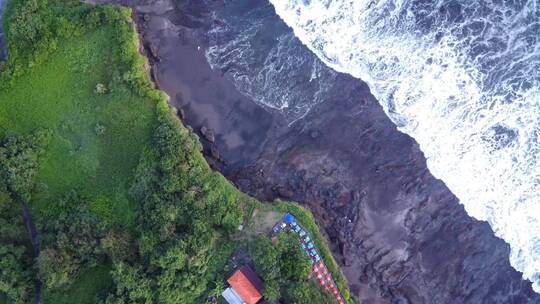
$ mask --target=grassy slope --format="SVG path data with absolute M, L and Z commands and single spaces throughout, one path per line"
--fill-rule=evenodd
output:
M 139 96 L 122 84 L 117 85 L 115 91 L 100 95 L 93 93 L 97 83 L 108 84 L 119 65 L 114 60 L 113 52 L 121 47 L 114 43 L 116 32 L 112 24 L 82 35 L 59 42 L 60 47 L 42 64 L 36 66 L 16 79 L 13 85 L 7 89 L 0 89 L 0 136 L 5 132 L 25 134 L 39 127 L 47 128 L 53 131 L 52 141 L 40 164 L 36 190 L 30 202 L 35 221 L 39 223 L 41 217 L 55 213 L 48 203 L 73 188 L 90 196 L 93 201 L 93 210 L 107 222 L 128 227 L 134 224 L 135 206 L 130 205 L 127 193 L 142 151 L 149 144 L 151 132 L 155 123 L 155 101 Z M 44 292 L 44 300 L 48 303 L 95 303 L 95 295 L 111 284 L 108 264 L 87 271 L 68 291 Z M 94 129 L 97 123 L 106 127 L 103 135 L 98 135 Z
M 38 127 L 50 128 L 54 133 L 52 141 L 42 162 L 37 181 L 38 185 L 37 190 L 31 203 L 33 208 L 42 212 L 55 212 L 47 209 L 47 202 L 70 189 L 78 189 L 94 198 L 96 211 L 113 220 L 129 225 L 134 217 L 128 202 L 126 193 L 143 147 L 148 143 L 154 117 L 154 103 L 137 96 L 127 89 L 114 91 L 108 94 L 98 95 L 93 92 L 97 83 L 108 83 L 115 68 L 111 53 L 115 45 L 111 45 L 113 32 L 109 26 L 64 42 L 63 46 L 49 58 L 46 63 L 33 68 L 31 73 L 27 73 L 18 79 L 12 88 L 0 92 L 0 126 L 4 129 L 24 134 Z M 98 135 L 94 129 L 98 123 L 106 127 L 103 135 Z

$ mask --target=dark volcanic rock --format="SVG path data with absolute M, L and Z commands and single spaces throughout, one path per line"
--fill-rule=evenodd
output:
M 216 160 L 220 160 L 221 158 L 219 152 L 219 151 L 213 144 L 210 148 L 210 152 L 209 154 L 212 158 Z
M 277 188 L 277 193 L 280 197 L 288 199 L 292 198 L 294 195 L 294 191 L 288 187 L 286 186 L 281 186 Z
M 200 131 L 204 138 L 211 143 L 214 143 L 215 141 L 215 135 L 213 130 L 208 128 L 204 126 L 200 128 Z
M 136 10 L 149 16 L 142 29 L 145 43 L 159 50 L 160 61 L 153 64 L 157 84 L 174 98 L 170 103 L 184 110 L 185 122 L 195 129 L 208 128 L 214 130 L 213 144 L 224 163 L 216 166 L 243 191 L 266 200 L 281 197 L 301 202 L 313 211 L 348 279 L 352 290 L 362 303 L 540 303 L 539 295 L 533 292 L 530 283 L 521 279 L 521 275 L 508 264 L 509 246 L 494 235 L 488 224 L 469 217 L 456 198 L 441 181 L 433 177 L 427 169 L 425 158 L 413 139 L 399 132 L 370 93 L 366 84 L 349 76 L 331 71 L 298 42 L 275 14 L 271 5 L 263 0 L 203 1 L 188 1 L 179 6 L 166 1 L 144 1 Z M 272 89 L 308 100 L 317 97 L 309 112 L 298 103 L 293 104 L 294 111 L 283 115 L 271 109 L 258 106 L 248 96 L 270 93 Z M 204 50 L 210 44 L 217 47 L 218 53 L 205 54 Z M 278 75 L 267 74 L 266 64 L 282 72 Z M 214 69 L 209 68 L 205 55 L 213 57 Z M 216 154 L 206 144 L 211 158 Z M 264 85 L 262 89 L 245 85 Z M 286 67 L 287 61 L 296 63 Z M 314 70 L 319 77 L 311 77 Z

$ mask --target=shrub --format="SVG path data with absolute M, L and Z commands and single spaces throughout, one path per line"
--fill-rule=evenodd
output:
M 21 196 L 26 199 L 29 197 L 33 186 L 33 180 L 38 168 L 38 158 L 42 155 L 47 144 L 50 138 L 50 132 L 45 130 L 38 130 L 27 136 L 20 136 L 8 135 L 0 145 L 0 177 L 9 191 Z
M 32 265 L 33 261 L 30 243 L 25 229 L 20 210 L 14 201 L 11 200 L 10 196 L 2 183 L 0 183 L 0 292 L 5 294 L 9 303 L 23 304 L 24 303 L 30 303 L 34 295 L 35 275 Z
M 140 206 L 138 224 L 136 229 L 138 249 L 133 261 L 115 259 L 115 264 L 122 265 L 115 273 L 116 290 L 108 296 L 109 303 L 133 302 L 151 298 L 160 303 L 197 303 L 216 276 L 218 269 L 216 261 L 225 261 L 231 250 L 220 241 L 225 238 L 240 224 L 242 215 L 238 203 L 239 196 L 234 187 L 224 179 L 211 171 L 188 132 L 169 109 L 161 104 L 157 107 L 158 119 L 151 148 L 144 152 L 136 172 L 136 177 L 130 192 L 133 198 Z M 141 283 L 125 284 L 124 280 L 139 280 Z M 152 290 L 145 288 L 142 293 L 140 286 L 153 286 Z M 129 264 L 139 265 L 136 269 L 125 266 Z
M 255 265 L 256 271 L 261 275 L 265 285 L 264 294 L 265 298 L 272 301 L 276 301 L 281 297 L 280 290 L 280 279 L 281 275 L 280 260 L 280 253 L 278 249 L 272 245 L 272 243 L 266 236 L 262 236 L 254 239 L 249 245 L 249 251 Z
M 45 248 L 41 252 L 38 258 L 38 268 L 40 277 L 48 288 L 63 288 L 69 286 L 82 271 L 95 266 L 105 257 L 100 242 L 104 235 L 105 228 L 102 223 L 90 209 L 90 205 L 87 200 L 75 192 L 71 192 L 58 202 L 56 207 L 57 213 L 53 218 L 48 218 L 41 230 L 44 235 Z
M 107 128 L 103 125 L 99 123 L 96 123 L 95 128 L 94 126 L 94 131 L 96 134 L 97 135 L 103 135 L 105 133 L 106 129 Z
M 98 83 L 95 88 L 94 91 L 95 94 L 97 94 L 101 95 L 106 93 L 107 91 L 107 89 L 105 85 L 101 83 Z

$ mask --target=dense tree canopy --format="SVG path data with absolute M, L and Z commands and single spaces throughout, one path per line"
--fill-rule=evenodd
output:
M 0 143 L 0 292 L 5 293 L 9 300 L 15 303 L 29 303 L 33 297 L 36 278 L 33 266 L 33 249 L 23 219 L 21 206 L 19 201 L 29 197 L 33 186 L 33 178 L 37 171 L 39 157 L 42 153 L 48 138 L 47 132 L 37 131 L 30 135 L 24 136 L 7 135 Z
M 262 236 L 255 239 L 249 244 L 250 252 L 258 273 L 262 276 L 265 285 L 264 296 L 271 301 L 283 300 L 287 303 L 303 304 L 318 303 L 331 303 L 335 301 L 329 294 L 323 292 L 314 282 L 309 280 L 309 276 L 311 271 L 311 265 L 306 255 L 301 249 L 300 242 L 297 236 L 291 233 L 283 233 L 279 235 L 277 244 L 274 245 L 266 236 Z
M 11 302 L 19 304 L 31 302 L 34 292 L 35 278 L 35 274 L 32 267 L 33 259 L 31 247 L 23 222 L 20 209 L 16 203 L 11 199 L 5 188 L 0 190 L 0 292 L 4 293 Z
M 74 281 L 75 277 L 84 270 L 97 265 L 104 256 L 100 241 L 103 237 L 105 226 L 90 209 L 88 201 L 76 193 L 71 192 L 58 202 L 56 208 L 58 212 L 53 216 L 47 219 L 41 230 L 46 246 L 42 250 L 37 260 L 40 278 L 48 288 L 56 288 L 67 287 Z
M 222 253 L 221 247 L 228 234 L 240 224 L 242 215 L 238 205 L 238 195 L 235 189 L 220 176 L 208 169 L 204 160 L 198 152 L 199 146 L 188 130 L 180 126 L 179 122 L 167 109 L 161 108 L 154 137 L 154 147 L 143 155 L 131 192 L 134 199 L 140 202 L 141 209 L 137 227 L 138 239 L 138 253 L 136 257 L 125 257 L 123 261 L 116 261 L 113 273 L 117 288 L 108 298 L 108 303 L 125 303 L 134 302 L 157 303 L 195 303 L 207 289 L 209 282 L 217 274 L 211 268 L 214 260 L 219 258 Z
M 8 191 L 13 194 L 17 194 L 27 199 L 32 189 L 34 181 L 34 177 L 37 172 L 38 166 L 38 157 L 42 154 L 49 139 L 49 132 L 43 130 L 39 130 L 28 136 L 18 136 L 10 135 L 5 138 L 0 147 L 0 177 Z

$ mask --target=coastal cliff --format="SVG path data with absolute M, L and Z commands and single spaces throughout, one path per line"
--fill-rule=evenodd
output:
M 329 299 L 343 303 L 357 303 L 350 293 L 345 279 L 309 211 L 295 203 L 279 201 L 263 203 L 241 192 L 221 174 L 211 169 L 203 155 L 199 137 L 177 117 L 177 109 L 168 105 L 169 97 L 148 80 L 148 63 L 140 53 L 141 48 L 129 8 L 93 5 L 73 0 L 9 0 L 6 26 L 10 51 L 7 62 L 0 70 L 0 228 L 0 303 L 188 303 L 216 303 L 225 288 L 226 279 L 243 264 L 252 265 L 264 279 L 266 287 L 260 291 L 266 300 L 300 304 L 329 303 Z M 303 230 L 297 236 L 288 230 L 278 231 L 285 213 L 293 213 Z M 200 131 L 208 142 L 216 140 L 211 129 L 201 127 Z M 311 271 L 324 273 L 324 279 L 310 280 Z M 302 251 L 301 242 L 306 242 L 312 249 Z M 324 287 L 332 288 L 334 296 L 325 291 Z
M 488 224 L 469 217 L 458 200 L 441 181 L 433 177 L 427 168 L 425 158 L 415 141 L 397 130 L 364 83 L 344 74 L 333 72 L 323 65 L 295 38 L 265 0 L 222 2 L 183 1 L 179 4 L 167 1 L 121 1 L 134 6 L 145 46 L 153 66 L 153 77 L 157 84 L 170 95 L 184 120 L 205 139 L 205 151 L 209 162 L 219 169 L 242 190 L 262 199 L 284 198 L 299 201 L 311 209 L 333 245 L 333 249 L 351 284 L 352 291 L 365 303 L 540 303 L 540 297 L 508 262 L 509 246 L 496 237 Z M 316 96 L 317 100 L 307 112 L 303 108 L 287 113 L 267 105 L 259 98 L 266 90 L 248 85 L 270 84 L 267 64 L 292 59 L 292 67 L 274 65 L 286 77 L 276 78 L 269 89 L 281 90 L 280 98 L 290 90 L 298 90 L 305 96 Z

